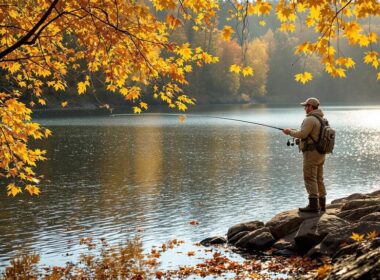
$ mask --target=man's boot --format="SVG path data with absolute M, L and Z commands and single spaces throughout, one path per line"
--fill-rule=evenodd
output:
M 326 197 L 319 197 L 319 201 L 320 211 L 324 211 L 322 212 L 326 211 Z
M 299 211 L 304 212 L 319 212 L 319 199 L 316 197 L 311 197 L 313 198 L 309 198 L 309 205 L 304 208 L 299 208 Z

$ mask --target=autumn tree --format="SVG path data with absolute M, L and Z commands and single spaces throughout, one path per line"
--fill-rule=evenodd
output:
M 0 2 L 0 70 L 2 75 L 0 91 L 0 178 L 6 185 L 9 195 L 16 195 L 24 189 L 33 194 L 40 193 L 37 185 L 40 179 L 33 169 L 38 161 L 45 159 L 45 152 L 38 149 L 32 149 L 28 146 L 30 138 L 39 139 L 47 137 L 52 133 L 31 121 L 31 108 L 37 103 L 44 105 L 46 101 L 44 89 L 47 87 L 61 93 L 68 89 L 68 73 L 76 73 L 76 90 L 79 95 L 86 93 L 94 84 L 97 77 L 107 90 L 118 93 L 131 103 L 135 114 L 149 108 L 144 99 L 144 94 L 149 94 L 174 108 L 184 110 L 195 101 L 183 92 L 183 87 L 188 83 L 187 76 L 194 68 L 215 63 L 219 60 L 200 46 L 194 46 L 187 42 L 176 44 L 170 40 L 170 34 L 188 22 L 195 32 L 213 32 L 226 41 L 238 39 L 241 49 L 241 63 L 231 65 L 228 70 L 243 77 L 254 77 L 254 70 L 246 58 L 249 34 L 249 16 L 259 16 L 261 25 L 265 25 L 265 17 L 275 10 L 283 31 L 294 32 L 297 24 L 313 29 L 316 34 L 315 40 L 303 42 L 296 47 L 296 54 L 307 56 L 314 54 L 318 55 L 325 71 L 334 77 L 345 77 L 346 71 L 354 67 L 356 61 L 340 52 L 339 41 L 344 39 L 350 44 L 363 48 L 364 61 L 377 69 L 379 62 L 377 39 L 378 35 L 371 28 L 371 19 L 380 15 L 380 3 L 376 0 L 327 0 L 321 1 L 309 0 L 269 2 L 261 0 L 253 1 L 230 0 L 229 20 L 236 20 L 237 26 L 225 25 L 220 32 L 216 29 L 219 1 L 193 0 L 143 0 L 139 1 L 101 0 L 9 0 Z M 305 83 L 312 79 L 312 73 L 304 71 L 294 75 L 297 81 Z M 21 101 L 26 94 L 32 98 L 27 104 Z M 141 89 L 152 89 L 145 92 Z
M 256 97 L 264 96 L 267 92 L 267 87 L 266 89 L 269 67 L 269 49 L 268 42 L 261 38 L 256 38 L 247 44 L 246 56 L 246 60 L 249 65 L 251 65 L 255 72 L 254 78 L 250 79 L 242 79 L 241 81 L 240 92 L 248 96 L 250 100 Z

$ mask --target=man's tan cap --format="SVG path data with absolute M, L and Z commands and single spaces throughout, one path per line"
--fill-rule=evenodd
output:
M 319 100 L 317 98 L 311 97 L 312 98 L 308 98 L 305 102 L 300 103 L 302 106 L 309 105 L 316 107 L 318 107 L 320 104 Z

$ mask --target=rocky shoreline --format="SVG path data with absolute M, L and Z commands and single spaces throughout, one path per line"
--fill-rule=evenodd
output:
M 213 237 L 207 238 L 200 243 L 206 246 L 224 244 L 242 252 L 255 253 L 270 251 L 272 255 L 289 256 L 301 255 L 313 258 L 329 257 L 332 261 L 331 267 L 324 279 L 380 279 L 380 190 L 366 194 L 356 193 L 344 198 L 336 199 L 326 206 L 326 212 L 312 213 L 300 212 L 296 209 L 279 213 L 266 223 L 259 221 L 251 221 L 237 224 L 229 228 L 225 237 Z

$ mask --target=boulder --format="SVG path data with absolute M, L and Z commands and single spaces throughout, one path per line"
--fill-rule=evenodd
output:
M 277 239 L 281 238 L 287 235 L 292 232 L 297 231 L 299 226 L 305 220 L 323 215 L 319 213 L 311 213 L 301 212 L 297 209 L 294 210 L 286 211 L 278 214 L 264 225 L 269 228 L 273 236 Z
M 380 279 L 380 239 L 378 238 L 372 241 L 356 243 L 341 250 L 345 252 L 344 254 L 340 254 L 338 258 L 335 259 L 334 265 L 326 279 L 334 280 L 369 279 Z
M 252 221 L 250 222 L 242 223 L 235 225 L 228 229 L 227 235 L 227 239 L 229 240 L 235 235 L 240 232 L 245 231 L 253 231 L 264 226 L 264 223 L 259 221 Z
M 295 250 L 295 245 L 294 238 L 297 232 L 298 231 L 295 231 L 278 240 L 274 243 L 273 247 L 276 249 L 280 250 L 284 249 Z
M 367 194 L 371 197 L 379 197 L 380 199 L 380 189 L 378 190 L 373 192 L 369 194 Z
M 362 199 L 370 198 L 370 195 L 358 193 L 355 193 L 348 196 L 349 197 L 341 198 L 337 199 L 332 201 L 331 204 L 343 203 L 351 200 Z
M 235 246 L 239 248 L 243 248 L 248 250 L 257 249 L 263 249 L 268 247 L 272 245 L 275 241 L 275 240 L 270 231 L 268 227 L 263 227 L 249 233 L 236 242 Z
M 313 247 L 322 241 L 325 236 L 329 233 L 337 230 L 342 227 L 349 225 L 348 221 L 345 221 L 334 215 L 324 214 L 320 217 L 317 217 L 310 219 L 305 220 L 300 226 L 298 230 L 294 239 L 298 250 L 301 252 L 305 253 Z
M 273 236 L 270 232 L 263 232 L 250 240 L 247 244 L 247 247 L 249 250 L 254 249 L 260 249 L 260 250 L 268 248 L 275 242 L 275 240 Z
M 231 237 L 232 238 L 228 240 L 228 243 L 232 245 L 233 245 L 239 240 L 251 232 L 249 231 L 242 231 L 240 232 L 239 232 Z
M 335 204 L 330 204 L 326 205 L 326 209 L 339 209 L 340 211 L 341 207 L 345 204 L 343 203 L 333 203 Z
M 372 213 L 362 217 L 361 219 L 360 217 L 360 221 L 375 221 L 380 222 L 380 212 L 374 212 L 376 213 Z
M 354 242 L 351 238 L 353 233 L 362 234 L 366 234 L 373 231 L 380 232 L 380 222 L 364 221 L 359 222 L 347 225 L 330 232 L 321 242 L 319 245 L 308 252 L 307 255 L 313 255 L 318 254 L 328 255 L 330 256 L 337 252 L 341 248 L 342 244 L 350 244 Z
M 214 245 L 223 244 L 227 243 L 227 239 L 224 237 L 220 236 L 216 236 L 214 237 L 210 237 L 205 239 L 200 242 L 203 246 L 207 246 Z
M 343 219 L 350 221 L 357 221 L 361 218 L 369 214 L 376 212 L 380 212 L 380 205 L 373 205 L 375 206 L 370 206 L 362 208 L 355 209 L 351 210 L 343 211 L 337 214 L 337 216 Z
M 372 198 L 370 199 L 357 199 L 346 202 L 341 208 L 342 211 L 351 210 L 355 209 L 368 207 L 371 206 L 375 206 L 380 205 L 380 199 L 376 198 Z

